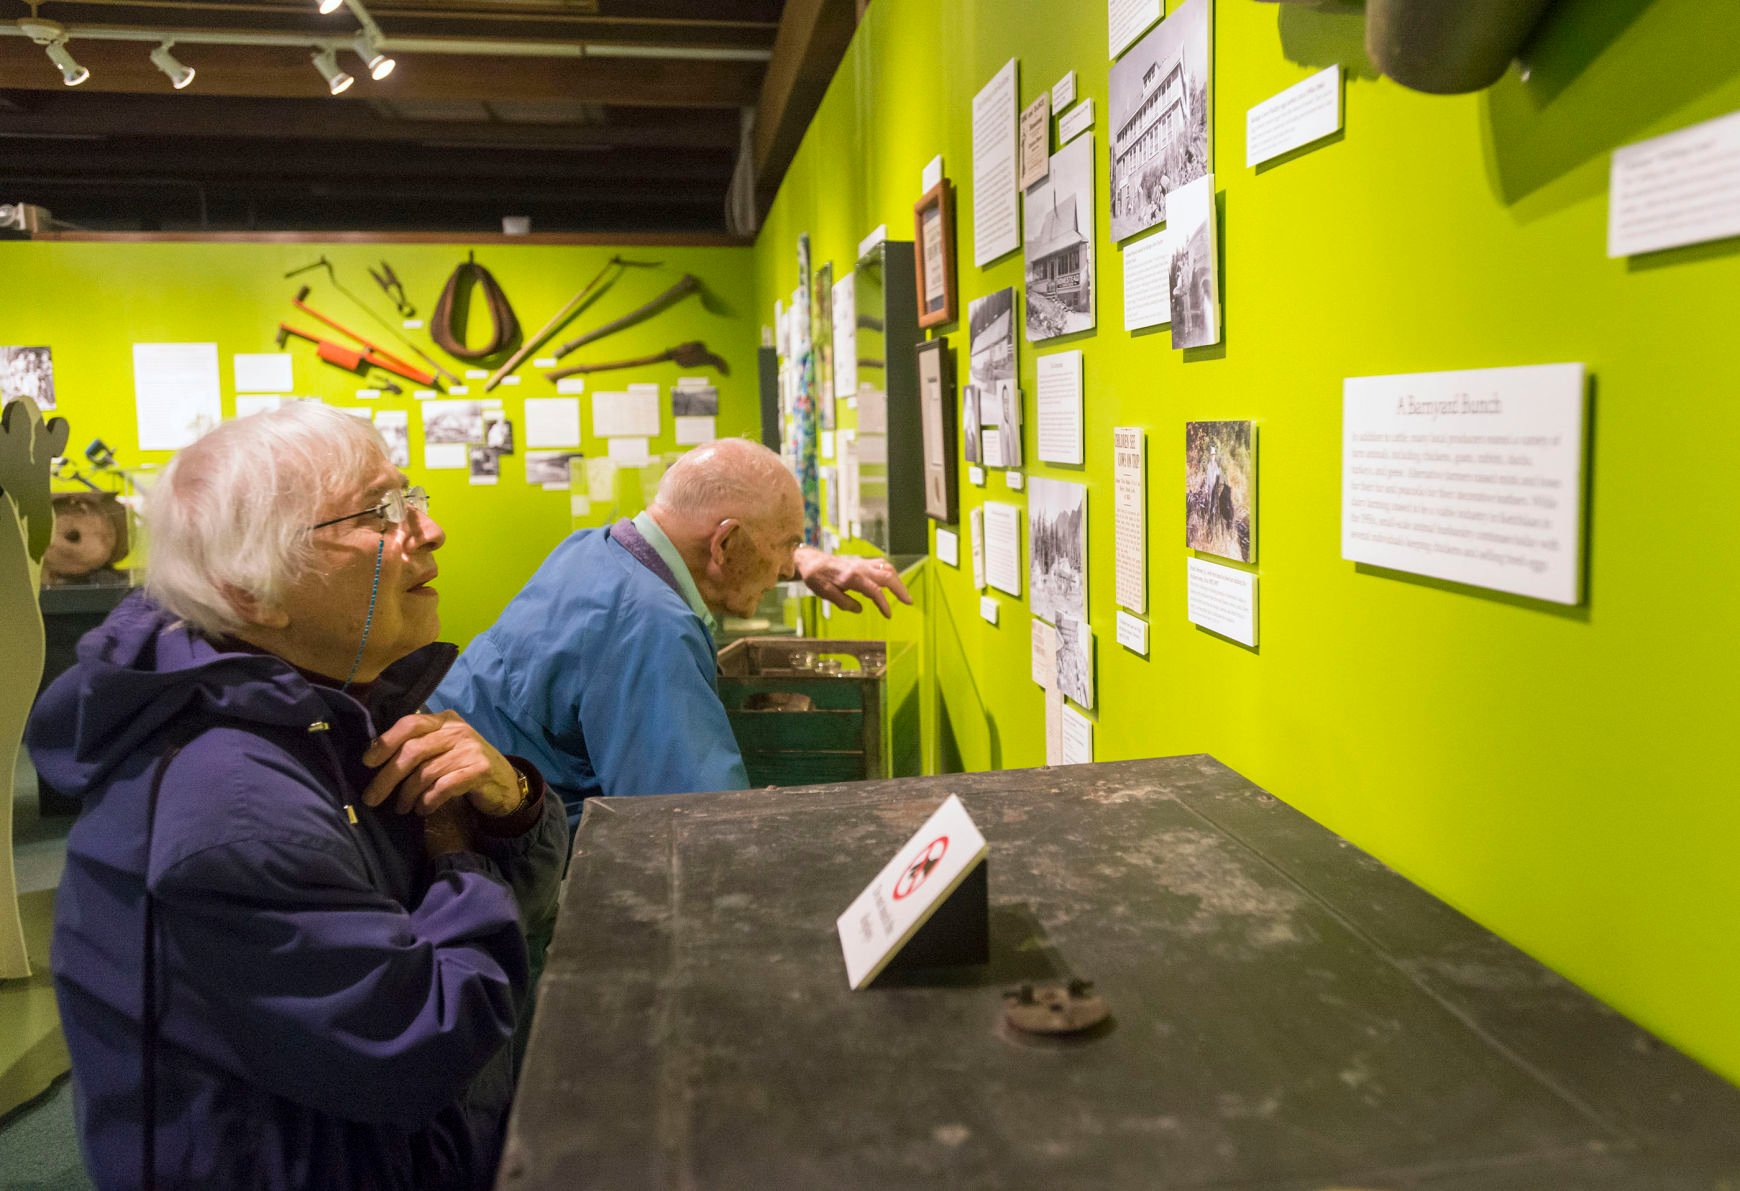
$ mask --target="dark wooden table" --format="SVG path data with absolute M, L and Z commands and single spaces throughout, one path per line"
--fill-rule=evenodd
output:
M 1376 861 L 1205 756 L 726 794 L 593 801 L 582 822 L 498 1186 L 505 1188 L 756 1188 L 1049 1187 L 1396 1189 L 1740 1188 L 1740 1092 Z M 834 926 L 835 918 L 948 793 L 958 793 L 990 842 L 991 963 L 849 992 Z M 1078 1045 L 1021 1043 L 1001 1028 L 1002 992 L 1026 979 L 1091 978 L 1115 1014 L 1111 1031 Z

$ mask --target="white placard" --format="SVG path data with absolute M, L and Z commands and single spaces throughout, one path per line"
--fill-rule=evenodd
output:
M 1093 722 L 1075 708 L 1065 705 L 1060 708 L 1062 747 L 1061 764 L 1068 765 L 1092 763 L 1094 759 L 1093 744 Z
M 1173 254 L 1169 230 L 1163 229 L 1147 237 L 1127 244 L 1123 249 L 1125 301 L 1124 330 L 1129 331 L 1167 324 L 1171 319 L 1171 290 L 1170 271 Z
M 974 97 L 973 110 L 972 204 L 975 265 L 982 267 L 1020 247 L 1020 223 L 1017 178 L 1018 129 L 1017 124 L 1018 64 L 1011 58 Z
M 1051 148 L 1050 141 L 1050 92 L 1041 92 L 1039 96 L 1021 112 L 1020 124 L 1021 165 L 1020 186 L 1024 190 L 1048 177 Z
M 1056 656 L 1058 641 L 1056 629 L 1045 621 L 1036 617 L 1031 622 L 1030 670 L 1033 681 L 1046 691 L 1056 688 Z
M 1740 235 L 1740 112 L 1736 112 L 1614 151 L 1611 162 L 1608 243 L 1608 257 L 1620 257 Z
M 591 503 L 589 496 L 576 493 L 571 493 L 569 503 L 570 517 L 581 517 L 586 516 L 590 513 Z M 549 488 L 553 486 L 545 486 Z
M 858 388 L 857 371 L 858 348 L 856 340 L 857 318 L 855 295 L 855 273 L 849 272 L 832 286 L 832 334 L 834 351 L 833 368 L 833 397 L 843 398 L 852 396 Z
M 465 370 L 464 374 L 467 379 L 487 379 L 490 374 L 488 370 L 484 369 L 471 368 Z
M 1342 91 L 1340 65 L 1334 65 L 1309 77 L 1248 110 L 1246 166 L 1251 167 L 1332 134 L 1342 127 Z
M 1586 380 L 1581 363 L 1347 379 L 1344 384 L 1342 558 L 1565 604 L 1580 603 Z
M 985 541 L 983 507 L 977 507 L 970 510 L 969 517 L 969 531 L 973 581 L 976 589 L 983 589 L 986 585 Z
M 503 377 L 500 384 L 504 386 L 517 386 L 521 384 L 523 378 L 517 374 Z
M 378 389 L 358 389 L 355 394 L 358 399 L 369 400 L 379 399 L 382 395 L 382 390 Z
M 1076 72 L 1071 70 L 1055 83 L 1050 91 L 1052 108 L 1054 112 L 1060 112 L 1074 102 L 1076 94 Z
M 649 441 L 644 437 L 615 437 L 607 440 L 607 459 L 621 466 L 640 466 L 650 462 Z
M 1037 449 L 1039 459 L 1050 463 L 1083 464 L 1082 353 L 1079 349 L 1037 357 Z
M 1196 558 L 1187 558 L 1187 619 L 1192 623 L 1254 648 L 1257 643 L 1256 575 Z
M 986 473 L 982 467 L 975 465 L 971 465 L 968 469 L 968 478 L 970 483 L 976 486 L 983 487 L 986 482 Z
M 626 392 L 618 393 L 595 392 L 592 396 L 592 428 L 594 435 L 601 437 L 628 436 L 652 437 L 660 433 L 660 405 L 658 388 L 654 385 L 649 393 L 637 386 Z
M 575 395 L 581 395 L 587 390 L 584 376 L 561 377 L 557 382 L 557 390 L 558 394 Z
M 1141 427 L 1115 427 L 1114 432 L 1115 602 L 1138 613 L 1146 612 L 1145 505 L 1145 433 Z
M 989 585 L 1017 597 L 1021 596 L 1022 578 L 1020 543 L 1023 531 L 1021 507 L 1001 502 L 987 502 L 980 507 L 985 511 L 986 575 Z
M 404 319 L 402 325 L 403 329 L 410 330 L 418 330 L 423 328 L 425 324 L 424 320 L 414 318 Z
M 819 434 L 821 458 L 830 459 L 835 456 L 835 431 L 821 431 Z
M 1148 626 L 1145 621 L 1121 609 L 1116 612 L 1116 639 L 1120 645 L 1143 657 L 1148 656 Z
M 430 470 L 465 469 L 469 467 L 468 445 L 464 443 L 425 443 L 424 468 Z
M 1025 490 L 1025 478 L 1022 472 L 1015 471 L 1006 471 L 1004 475 L 1007 488 L 1014 491 Z
M 957 796 L 951 796 L 904 845 L 836 921 L 851 989 L 858 990 L 868 985 L 988 853 L 988 845 Z
M 710 378 L 703 376 L 690 376 L 686 377 L 678 377 L 672 389 L 679 390 L 714 388 L 714 383 Z
M 875 247 L 886 242 L 888 233 L 886 224 L 880 225 L 860 242 L 858 246 L 858 257 L 861 259 L 870 253 Z
M 553 369 L 559 367 L 559 360 L 554 357 L 543 357 L 534 359 L 533 366 L 539 369 Z
M 938 526 L 935 532 L 935 553 L 940 563 L 959 568 L 959 541 L 958 534 L 951 530 Z
M 996 626 L 999 622 L 999 605 L 996 597 L 987 594 L 980 597 L 980 613 L 983 620 Z
M 1162 17 L 1162 0 L 1107 0 L 1108 12 L 1109 58 L 1115 59 L 1122 53 L 1148 28 Z
M 1045 715 L 1045 764 L 1049 767 L 1064 764 L 1063 755 L 1062 715 L 1065 705 L 1062 693 L 1053 687 L 1046 690 L 1044 697 Z
M 524 404 L 525 438 L 527 448 L 577 447 L 581 444 L 579 401 L 571 397 L 527 398 Z
M 942 155 L 938 154 L 925 164 L 921 176 L 921 193 L 927 193 L 941 182 L 944 176 L 944 165 Z
M 679 445 L 696 445 L 716 441 L 717 437 L 715 417 L 706 415 L 680 415 L 674 417 L 675 442 Z
M 981 450 L 987 467 L 1001 468 L 1006 466 L 1003 447 L 1003 440 L 1000 428 L 994 427 L 984 427 L 981 432 Z
M 424 401 L 436 399 L 440 396 L 439 391 L 432 389 L 418 389 L 413 391 L 413 399 L 420 401 Z
M 293 369 L 293 357 L 288 353 L 237 353 L 232 359 L 234 386 L 238 392 L 263 393 L 288 393 L 294 390 Z
M 448 395 L 454 397 L 469 396 L 469 386 L 463 385 L 451 385 L 448 390 Z
M 135 343 L 133 347 L 138 441 L 140 450 L 176 450 L 188 445 L 222 420 L 218 352 L 216 343 Z
M 1094 101 L 1090 96 L 1058 118 L 1058 143 L 1060 147 L 1094 125 Z

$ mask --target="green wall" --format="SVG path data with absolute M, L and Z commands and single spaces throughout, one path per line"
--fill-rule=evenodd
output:
M 1731 1078 L 1740 1079 L 1739 797 L 1724 742 L 1735 732 L 1737 489 L 1722 453 L 1740 437 L 1740 338 L 1730 326 L 1740 291 L 1740 245 L 1733 241 L 1628 262 L 1605 257 L 1609 149 L 1740 108 L 1740 9 L 1699 0 L 1563 0 L 1533 51 L 1528 84 L 1514 73 L 1485 95 L 1435 99 L 1377 79 L 1360 52 L 1361 16 L 1242 0 L 1219 0 L 1215 20 L 1214 157 L 1221 210 L 1224 347 L 1178 354 L 1165 335 L 1122 332 L 1122 256 L 1108 240 L 1106 11 L 1102 0 L 875 0 L 759 236 L 755 260 L 760 321 L 796 284 L 796 236 L 813 235 L 814 263 L 850 267 L 859 240 L 879 223 L 908 238 L 923 165 L 939 152 L 957 189 L 960 302 L 1022 281 L 1019 252 L 983 270 L 972 266 L 971 97 L 1010 56 L 1020 59 L 1022 105 L 1071 69 L 1097 106 L 1097 332 L 1064 345 L 1085 351 L 1087 466 L 1027 468 L 1090 485 L 1090 620 L 1097 639 L 1097 759 L 1209 751 Z M 1586 604 L 1572 610 L 1358 567 L 1339 559 L 1340 403 L 1344 376 L 1583 361 L 1594 378 Z M 1260 649 L 1248 652 L 1184 620 L 1183 422 L 1220 417 L 1260 420 Z M 1043 698 L 1029 678 L 1029 619 L 1023 602 L 1001 597 L 1001 625 L 981 621 L 962 528 L 962 569 L 932 565 L 929 615 L 939 620 L 934 658 L 953 745 L 971 770 L 1043 763 Z M 1114 643 L 1111 427 L 1148 428 L 1151 657 L 1139 658 Z M 1345 135 L 1260 172 L 1243 168 L 1245 110 L 1332 61 L 1347 67 Z M 964 482 L 962 512 L 986 498 L 1024 502 L 994 471 L 983 490 Z M 1022 389 L 1034 393 L 1034 350 L 1021 345 Z M 1025 458 L 1035 458 L 1030 400 Z M 964 348 L 962 324 L 941 329 Z
M 50 242 L 0 244 L 0 271 L 8 298 L 0 316 L 0 342 L 53 347 L 59 415 L 71 421 L 74 458 L 98 436 L 128 465 L 166 462 L 171 453 L 137 450 L 132 353 L 134 342 L 203 341 L 218 344 L 225 416 L 233 412 L 232 354 L 272 351 L 279 320 L 317 332 L 323 328 L 289 304 L 301 284 L 312 284 L 314 308 L 420 365 L 326 282 L 323 270 L 284 280 L 284 273 L 327 255 L 344 287 L 384 315 L 397 316 L 365 271 L 386 258 L 403 281 L 420 318 L 428 319 L 448 275 L 470 250 L 499 280 L 527 336 L 534 333 L 584 286 L 613 254 L 663 267 L 630 270 L 556 337 L 557 344 L 643 304 L 688 271 L 702 279 L 707 289 L 658 317 L 577 351 L 562 363 L 636 358 L 697 338 L 732 365 L 720 385 L 720 435 L 757 434 L 760 425 L 754 350 L 759 340 L 750 299 L 750 252 L 746 248 L 424 244 Z M 449 541 L 441 555 L 443 636 L 462 645 L 489 623 L 571 526 L 568 492 L 545 492 L 525 483 L 523 402 L 528 397 L 555 396 L 555 388 L 529 360 L 517 370 L 523 382 L 494 390 L 515 426 L 518 455 L 504 460 L 497 486 L 471 486 L 465 470 L 423 470 L 421 421 L 409 381 L 402 396 L 359 402 L 354 393 L 368 383 L 316 359 L 314 344 L 291 340 L 297 394 L 320 397 L 337 406 L 410 410 L 411 480 L 426 486 Z M 650 445 L 654 454 L 676 450 L 667 389 L 681 375 L 712 374 L 664 364 L 587 377 L 587 390 L 620 391 L 633 381 L 662 384 L 662 435 Z M 467 365 L 434 348 L 425 330 L 405 333 L 463 379 Z M 589 397 L 580 398 L 585 454 L 603 455 L 605 444 L 592 436 Z M 482 314 L 474 308 L 470 343 L 485 339 Z M 481 396 L 481 381 L 471 381 L 471 396 Z

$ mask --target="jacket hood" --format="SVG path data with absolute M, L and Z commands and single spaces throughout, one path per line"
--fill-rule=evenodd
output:
M 334 714 L 365 716 L 365 709 L 349 695 L 315 686 L 281 658 L 215 643 L 149 600 L 142 592 L 133 592 L 77 644 L 77 663 L 51 683 L 38 699 L 24 737 L 37 771 L 60 791 L 79 798 L 97 786 L 171 721 L 244 723 L 302 728 Z M 451 645 L 433 644 L 390 666 L 380 682 L 404 694 L 407 674 L 411 675 L 419 704 L 445 671 L 456 651 Z

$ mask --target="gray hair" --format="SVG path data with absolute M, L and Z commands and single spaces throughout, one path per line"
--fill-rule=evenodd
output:
M 721 519 L 730 517 L 753 521 L 766 517 L 775 506 L 776 495 L 782 486 L 797 496 L 796 480 L 779 455 L 756 441 L 728 438 L 696 447 L 677 460 L 661 479 L 656 503 L 676 514 L 695 519 Z
M 367 479 L 387 458 L 387 447 L 372 423 L 310 400 L 224 423 L 178 453 L 146 496 L 144 514 L 148 545 L 146 590 L 155 603 L 208 635 L 223 635 L 245 627 L 226 591 L 244 592 L 265 606 L 275 607 L 312 558 L 312 526 L 330 495 Z

